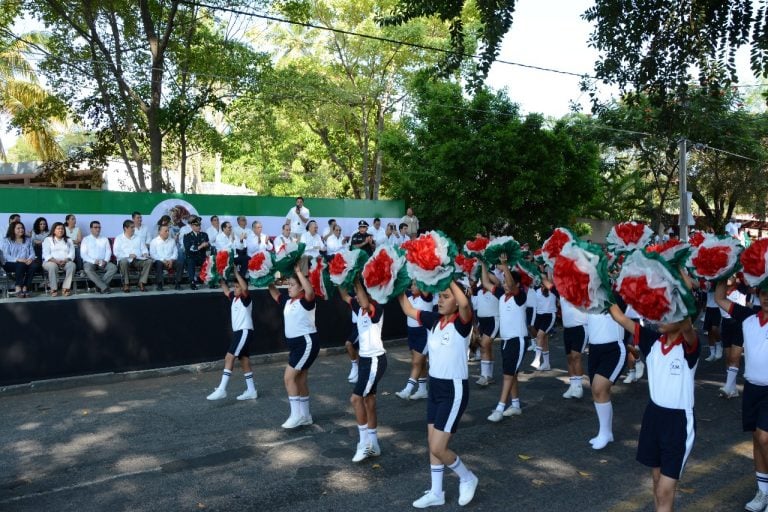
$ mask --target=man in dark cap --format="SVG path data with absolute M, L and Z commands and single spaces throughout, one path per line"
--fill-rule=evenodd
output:
M 373 252 L 375 247 L 375 243 L 372 236 L 367 232 L 369 224 L 364 220 L 360 220 L 358 223 L 358 230 L 352 237 L 350 241 L 350 246 L 365 251 L 370 256 Z
M 207 255 L 210 244 L 207 233 L 201 231 L 201 221 L 200 217 L 194 216 L 189 223 L 192 231 L 186 234 L 183 239 L 183 244 L 186 255 L 186 262 L 187 272 L 190 279 L 190 288 L 195 291 L 199 282 L 199 278 L 195 271 L 195 267 L 201 267 Z

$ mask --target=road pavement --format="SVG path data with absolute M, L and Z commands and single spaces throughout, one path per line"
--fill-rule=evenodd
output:
M 284 355 L 254 367 L 259 399 L 245 403 L 234 399 L 245 387 L 239 367 L 235 367 L 227 399 L 213 403 L 204 399 L 220 380 L 220 369 L 139 379 L 103 378 L 74 387 L 49 385 L 47 390 L 0 394 L 0 511 L 270 511 L 388 511 L 413 510 L 410 503 L 430 487 L 425 421 L 426 401 L 405 401 L 394 396 L 407 380 L 410 358 L 404 343 L 388 344 L 389 368 L 378 389 L 380 457 L 352 464 L 358 432 L 349 402 L 348 358 L 341 354 L 320 356 L 310 371 L 313 425 L 289 431 L 279 428 L 290 411 L 282 382 Z M 597 421 L 587 382 L 583 400 L 562 400 L 568 382 L 559 334 L 552 339 L 552 371 L 535 372 L 530 369 L 531 353 L 527 355 L 520 385 L 523 414 L 492 425 L 486 418 L 498 400 L 501 364 L 496 364 L 497 383 L 483 389 L 470 382 L 470 401 L 452 446 L 481 480 L 473 503 L 458 507 L 458 479 L 446 469 L 446 505 L 435 510 L 652 511 L 649 471 L 634 460 L 640 421 L 648 397 L 647 382 L 614 385 L 614 442 L 600 452 L 592 449 L 587 440 L 597 433 Z M 697 434 L 695 446 L 676 496 L 677 511 L 740 511 L 755 492 L 750 436 L 740 431 L 740 399 L 725 400 L 716 395 L 725 375 L 723 360 L 712 363 L 700 361 L 696 388 Z M 479 373 L 479 365 L 471 365 L 470 375 Z

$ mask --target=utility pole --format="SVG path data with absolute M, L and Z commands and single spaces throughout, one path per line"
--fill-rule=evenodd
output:
M 679 141 L 679 177 L 680 199 L 679 235 L 681 242 L 688 242 L 688 213 L 689 209 L 687 189 L 687 142 L 685 138 L 681 138 Z

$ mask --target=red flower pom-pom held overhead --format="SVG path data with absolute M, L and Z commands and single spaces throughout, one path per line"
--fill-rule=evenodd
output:
M 425 234 L 415 239 L 407 241 L 402 244 L 402 248 L 406 250 L 406 257 L 407 261 L 427 271 L 432 271 L 440 265 L 441 261 L 436 252 L 436 243 L 433 237 Z
M 262 267 L 266 259 L 266 254 L 260 251 L 255 254 L 249 259 L 248 264 L 248 270 L 253 272 L 259 271 Z
M 633 221 L 619 223 L 614 226 L 606 237 L 606 243 L 609 250 L 616 253 L 627 252 L 638 249 L 644 248 L 650 241 L 653 235 L 652 231 L 649 227 L 642 223 Z
M 329 267 L 329 271 L 331 275 L 338 275 L 343 273 L 346 269 L 347 265 L 346 261 L 341 253 L 336 253 L 330 262 Z
M 483 253 L 490 242 L 491 241 L 487 238 L 477 235 L 474 240 L 467 241 L 464 246 L 464 253 L 469 256 L 474 257 L 482 257 Z
M 575 239 L 575 237 L 568 229 L 560 227 L 555 229 L 551 236 L 545 241 L 541 249 L 541 256 L 546 264 L 553 268 L 556 260 L 565 245 Z
M 416 280 L 419 287 L 422 291 L 433 293 L 439 293 L 449 286 L 456 269 L 454 260 L 458 253 L 455 244 L 440 231 L 435 230 L 423 234 L 417 238 L 406 242 L 401 246 L 406 252 L 406 267 L 408 276 Z
M 693 250 L 688 261 L 688 266 L 693 268 L 696 275 L 710 281 L 714 281 L 726 278 L 739 270 L 739 257 L 743 249 L 736 239 L 728 236 L 716 237 L 706 237 L 704 242 Z
M 385 251 L 379 251 L 378 254 L 369 261 L 364 268 L 362 273 L 366 286 L 380 286 L 386 283 L 392 279 L 392 270 L 391 268 L 393 261 L 392 257 Z
M 689 240 L 689 244 L 693 247 L 697 247 L 701 245 L 706 239 L 706 235 L 701 231 L 695 231 L 690 235 Z
M 223 276 L 227 270 L 230 263 L 230 252 L 226 250 L 222 250 L 217 252 L 216 259 L 216 268 L 218 273 Z
M 402 250 L 387 245 L 378 247 L 371 257 L 365 264 L 362 271 L 363 283 L 372 299 L 381 304 L 387 303 L 391 298 L 404 292 L 411 282 L 405 267 L 406 261 Z
M 742 253 L 740 259 L 744 272 L 744 278 L 748 285 L 762 289 L 766 289 L 768 285 L 768 238 L 764 238 L 755 241 Z
M 575 306 L 586 309 L 590 308 L 591 304 L 591 300 L 588 291 L 590 279 L 590 275 L 579 268 L 574 260 L 563 256 L 555 261 L 554 274 L 555 285 L 559 293 Z
M 667 310 L 670 304 L 666 296 L 666 289 L 663 287 L 650 287 L 646 275 L 628 277 L 623 280 L 622 291 L 622 298 L 626 294 L 631 294 L 634 299 L 631 303 L 632 307 L 643 317 L 655 321 L 659 321 Z
M 612 295 L 605 254 L 599 246 L 578 240 L 574 240 L 563 247 L 555 262 L 555 266 L 553 270 L 553 281 L 560 295 L 578 309 L 587 313 L 603 313 L 610 306 Z

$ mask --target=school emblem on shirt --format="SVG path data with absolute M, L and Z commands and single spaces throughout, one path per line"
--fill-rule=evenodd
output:
M 367 330 L 371 327 L 371 322 L 370 317 L 366 316 L 368 315 L 364 315 L 360 318 L 360 322 L 362 330 Z
M 441 335 L 440 343 L 443 345 L 448 345 L 450 342 L 451 336 L 450 332 L 443 332 Z
M 681 375 L 682 373 L 682 361 L 679 359 L 675 359 L 670 362 L 670 375 Z

